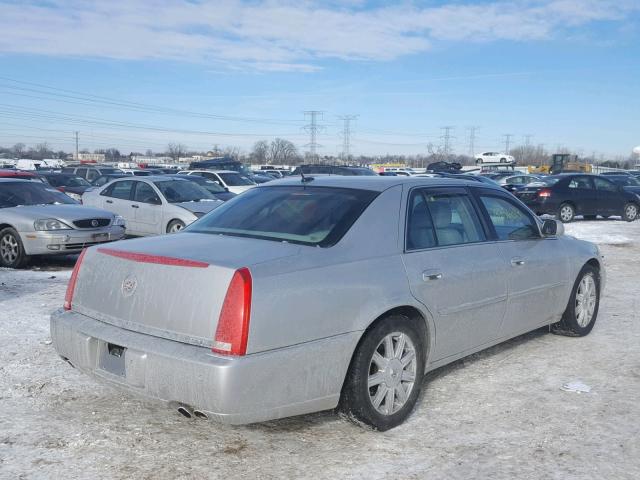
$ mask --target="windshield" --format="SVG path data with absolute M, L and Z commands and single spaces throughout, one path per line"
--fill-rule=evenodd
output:
M 196 175 L 189 175 L 184 178 L 195 183 L 204 188 L 208 191 L 212 193 L 223 193 L 227 191 L 216 182 Z
M 5 208 L 23 206 L 50 204 L 75 204 L 78 203 L 66 195 L 52 188 L 37 183 L 17 182 L 2 182 L 0 185 L 0 208 Z
M 187 230 L 192 232 L 247 237 L 325 247 L 329 247 L 338 242 L 373 199 L 377 196 L 377 192 L 351 189 L 320 187 L 288 186 L 286 187 L 261 187 L 249 190 L 215 210 Z
M 242 186 L 255 185 L 255 183 L 250 179 L 237 173 L 217 173 L 222 179 L 226 185 L 233 186 Z
M 62 186 L 69 187 L 87 187 L 91 184 L 84 179 L 79 177 L 61 176 L 47 176 L 46 178 L 51 185 L 58 187 Z
M 101 167 L 100 169 L 100 173 L 103 175 L 116 174 L 120 174 L 124 173 L 124 171 L 119 169 L 113 168 L 107 168 Z
M 203 200 L 216 200 L 216 198 L 209 192 L 194 182 L 176 179 L 177 180 L 159 181 L 153 183 L 158 188 L 169 203 L 176 203 L 191 202 Z

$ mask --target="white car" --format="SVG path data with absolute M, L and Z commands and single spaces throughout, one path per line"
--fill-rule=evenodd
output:
M 476 155 L 476 164 L 491 163 L 514 163 L 516 159 L 512 156 L 504 153 L 496 152 L 484 152 Z
M 101 187 L 86 191 L 82 197 L 83 205 L 102 208 L 124 217 L 126 221 L 126 234 L 140 236 L 177 232 L 200 217 L 224 203 L 194 182 L 173 177 L 169 178 L 162 176 L 149 176 L 143 177 L 120 178 Z
M 179 174 L 193 175 L 197 175 L 214 181 L 232 193 L 239 194 L 256 186 L 256 182 L 236 171 L 230 170 L 218 170 L 214 171 L 210 170 L 189 170 L 187 171 L 179 172 Z

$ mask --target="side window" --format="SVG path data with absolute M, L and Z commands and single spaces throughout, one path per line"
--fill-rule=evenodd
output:
M 134 196 L 133 199 L 138 202 L 159 205 L 157 204 L 162 204 L 157 194 L 151 185 L 145 182 L 141 182 L 137 181 L 135 186 Z
M 98 171 L 93 169 L 88 169 L 86 175 L 86 179 L 89 181 L 91 181 L 96 178 L 100 175 Z
M 593 178 L 595 185 L 597 190 L 617 192 L 618 190 L 617 186 L 611 182 L 610 181 L 599 178 Z
M 486 239 L 478 217 L 468 195 L 460 193 L 439 193 L 417 190 L 412 193 L 409 204 L 409 213 L 407 233 L 407 249 L 419 249 L 437 246 L 447 246 L 478 242 Z
M 79 177 L 87 179 L 87 169 L 85 168 L 78 168 L 75 173 Z
M 523 210 L 505 198 L 494 196 L 481 195 L 480 199 L 486 210 L 493 225 L 497 235 L 500 240 L 522 240 L 540 238 L 539 229 L 533 218 Z
M 571 180 L 568 185 L 568 188 L 573 189 L 589 189 L 589 190 L 593 189 L 589 178 L 587 177 L 576 177 L 572 179 Z
M 130 200 L 131 196 L 131 192 L 133 185 L 133 181 L 127 181 L 121 181 L 113 183 L 102 192 L 102 195 L 109 196 L 109 197 L 127 200 Z

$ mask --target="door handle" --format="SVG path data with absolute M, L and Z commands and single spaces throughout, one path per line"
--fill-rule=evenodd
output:
M 139 208 L 139 206 L 134 204 L 132 204 L 131 207 L 134 208 Z
M 435 271 L 431 271 L 427 270 L 422 273 L 422 277 L 423 281 L 428 281 L 439 280 L 443 278 L 443 276 L 441 272 Z
M 111 200 L 106 200 L 106 203 L 112 204 L 114 202 Z
M 526 264 L 526 262 L 523 258 L 519 257 L 515 257 L 511 259 L 511 265 L 514 266 L 522 266 Z

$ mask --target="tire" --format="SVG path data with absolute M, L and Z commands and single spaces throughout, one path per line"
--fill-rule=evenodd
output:
M 597 219 L 597 215 L 583 215 L 583 218 L 586 220 L 595 220 Z
M 500 161 L 500 163 L 506 163 L 506 158 L 501 158 Z
M 622 215 L 622 219 L 628 222 L 632 222 L 638 218 L 639 206 L 633 202 L 629 202 L 624 207 Z
M 169 233 L 176 233 L 186 227 L 185 223 L 180 220 L 172 220 L 167 226 L 166 232 Z
M 562 203 L 559 208 L 557 215 L 558 219 L 563 223 L 568 223 L 574 220 L 575 216 L 575 209 L 572 204 L 566 203 Z
M 585 265 L 578 275 L 572 290 L 569 302 L 560 322 L 551 326 L 554 333 L 572 336 L 585 336 L 591 331 L 596 321 L 599 308 L 600 292 L 600 278 L 599 271 L 591 265 Z M 586 289 L 587 292 L 588 298 L 584 297 Z
M 478 158 L 477 160 L 476 158 L 476 164 L 478 165 L 483 163 L 483 159 L 482 158 Z
M 343 388 L 340 401 L 339 410 L 356 423 L 365 424 L 381 431 L 386 431 L 402 423 L 412 411 L 419 395 L 424 374 L 425 356 L 426 351 L 423 333 L 416 322 L 403 315 L 391 315 L 376 323 L 363 337 L 352 359 Z M 376 382 L 369 387 L 371 381 Z
M 27 263 L 30 258 L 26 254 L 20 237 L 16 230 L 10 227 L 0 230 L 0 265 L 4 267 L 13 268 L 23 268 Z

